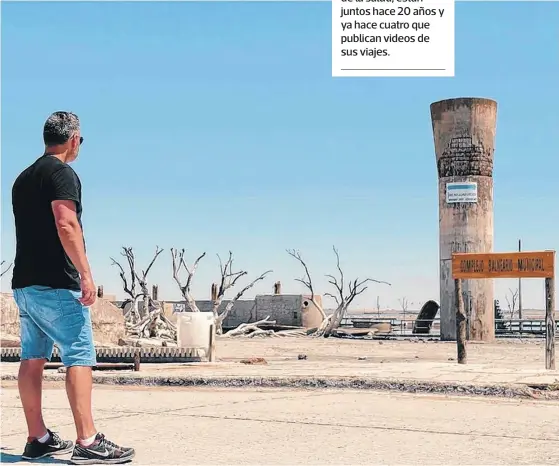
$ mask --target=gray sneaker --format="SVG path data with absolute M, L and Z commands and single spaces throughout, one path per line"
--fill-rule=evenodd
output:
M 113 443 L 106 439 L 102 433 L 98 433 L 93 443 L 86 447 L 76 443 L 70 462 L 74 464 L 121 464 L 132 460 L 136 454 L 133 448 L 122 447 Z

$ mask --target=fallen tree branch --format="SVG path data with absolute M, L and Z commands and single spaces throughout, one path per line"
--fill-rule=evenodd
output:
M 304 329 L 290 330 L 283 330 L 274 332 L 273 330 L 267 330 L 259 329 L 255 331 L 246 335 L 247 338 L 262 337 L 298 337 L 307 336 L 308 332 Z
M 164 315 L 161 308 L 156 308 L 151 311 L 149 315 L 145 317 L 139 322 L 135 324 L 129 323 L 126 324 L 127 332 L 130 335 L 140 338 L 150 338 L 167 339 L 176 341 L 177 333 L 176 326 L 171 323 Z
M 270 324 L 275 324 L 277 321 L 269 321 L 270 316 L 267 316 L 266 318 L 256 322 L 252 323 L 244 323 L 224 334 L 224 337 L 234 337 L 247 334 L 255 331 L 260 330 L 258 326 L 265 323 L 269 325 Z

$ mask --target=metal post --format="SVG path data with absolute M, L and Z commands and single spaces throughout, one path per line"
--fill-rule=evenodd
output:
M 523 332 L 523 325 L 522 321 L 523 317 L 522 294 L 522 280 L 519 276 L 518 281 L 518 314 L 520 322 L 519 324 L 519 328 L 521 335 Z M 519 239 L 518 242 L 518 251 L 521 252 L 522 250 L 522 246 L 521 239 Z
M 136 349 L 134 357 L 134 371 L 140 371 L 141 357 L 141 351 L 140 349 Z
M 472 295 L 470 291 L 467 291 L 462 293 L 463 299 L 467 298 L 467 300 L 465 299 L 464 303 L 466 318 L 466 340 L 470 340 L 471 319 L 472 305 Z
M 213 323 L 210 327 L 210 333 L 209 338 L 210 336 L 209 347 L 209 362 L 214 362 L 215 360 L 215 345 L 216 329 L 214 324 Z
M 546 278 L 545 281 L 546 307 L 546 330 L 545 353 L 545 357 L 546 369 L 551 370 L 555 370 L 555 334 L 556 330 L 555 317 L 555 287 L 554 278 Z
M 467 324 L 464 309 L 464 302 L 462 292 L 462 284 L 461 279 L 455 279 L 455 288 L 456 324 L 457 358 L 459 364 L 466 364 L 467 360 L 466 345 L 466 326 Z

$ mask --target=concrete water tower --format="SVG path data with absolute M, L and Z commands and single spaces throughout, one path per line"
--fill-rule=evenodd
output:
M 497 103 L 492 100 L 480 98 L 455 98 L 432 103 L 430 107 L 439 183 L 440 297 L 441 340 L 456 340 L 455 292 L 450 260 L 452 252 L 473 252 L 478 253 L 493 252 L 494 225 L 493 220 L 493 173 L 494 145 L 496 129 Z M 493 307 L 494 285 L 491 279 L 463 280 L 463 292 L 466 314 L 469 322 L 468 333 L 471 340 L 491 341 L 494 337 L 494 311 Z

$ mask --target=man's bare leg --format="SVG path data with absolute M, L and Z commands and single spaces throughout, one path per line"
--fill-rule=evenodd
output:
M 28 436 L 31 438 L 41 438 L 48 432 L 44 422 L 42 414 L 42 385 L 43 371 L 46 359 L 31 359 L 21 361 L 18 377 L 18 386 L 21 400 L 28 428 Z
M 66 378 L 66 387 L 69 400 L 71 405 L 77 432 L 77 441 L 70 462 L 74 464 L 118 464 L 128 462 L 136 455 L 133 448 L 119 446 L 113 442 L 108 441 L 102 433 L 97 432 L 93 422 L 92 411 L 92 366 L 68 366 Z
M 106 439 L 104 435 L 95 428 L 92 412 L 92 368 L 97 365 L 96 352 L 93 337 L 90 309 L 80 302 L 80 292 L 71 290 L 58 290 L 59 299 L 64 307 L 64 325 L 56 329 L 57 334 L 55 340 L 60 347 L 62 363 L 67 367 L 66 376 L 66 390 L 73 414 L 77 433 L 77 439 L 70 462 L 74 464 L 118 464 L 130 461 L 135 455 L 134 449 L 120 446 Z
M 66 388 L 67 394 L 72 411 L 76 428 L 78 440 L 84 440 L 96 435 L 97 431 L 94 425 L 92 413 L 92 368 L 85 366 L 73 366 L 67 368 L 66 381 Z
M 20 323 L 21 353 L 22 360 L 19 368 L 18 385 L 21 400 L 28 428 L 28 438 L 21 459 L 33 460 L 53 455 L 61 455 L 71 452 L 73 448 L 73 443 L 62 439 L 56 433 L 49 430 L 45 425 L 42 413 L 42 393 L 43 373 L 45 362 L 52 356 L 54 342 L 39 325 L 32 315 L 38 320 L 46 315 L 53 317 L 49 312 L 53 311 L 56 315 L 60 314 L 58 297 L 51 293 L 45 291 L 45 287 L 29 287 L 21 289 L 14 289 L 14 298 L 19 309 Z

